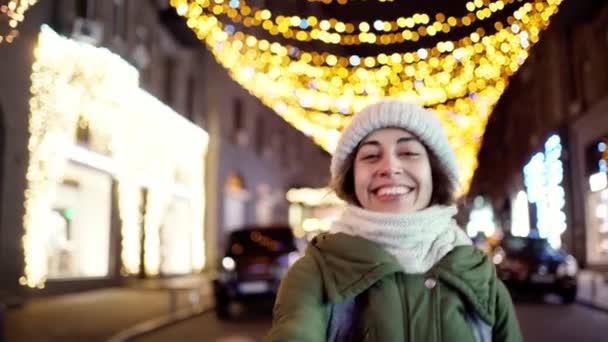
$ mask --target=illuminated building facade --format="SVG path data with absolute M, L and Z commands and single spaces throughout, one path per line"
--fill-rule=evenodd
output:
M 19 34 L 11 44 L 0 44 L 1 63 L 0 112 L 2 116 L 2 198 L 0 236 L 0 299 L 59 293 L 120 284 L 126 279 L 189 274 L 213 267 L 228 218 L 239 217 L 238 224 L 288 220 L 284 190 L 295 184 L 322 185 L 326 179 L 328 155 L 256 100 L 252 99 L 218 67 L 203 49 L 183 45 L 162 22 L 163 9 L 147 2 L 142 6 L 131 1 L 85 1 L 41 1 L 28 9 L 26 19 L 19 23 Z M 319 167 L 319 171 L 303 171 L 298 165 L 303 154 Z M 235 177 L 239 179 L 237 205 L 227 206 L 225 198 L 233 194 Z
M 608 57 L 608 6 L 600 3 L 588 9 L 576 8 L 574 2 L 568 11 L 573 14 L 547 30 L 518 74 L 511 79 L 509 88 L 502 96 L 489 123 L 479 157 L 480 165 L 473 182 L 471 196 L 483 194 L 492 198 L 495 211 L 506 218 L 500 225 L 517 235 L 527 235 L 540 226 L 540 230 L 531 233 L 541 235 L 560 235 L 562 248 L 574 255 L 583 267 L 605 270 L 607 266 L 606 255 L 604 201 L 606 180 L 603 142 L 608 134 L 608 82 L 605 61 Z

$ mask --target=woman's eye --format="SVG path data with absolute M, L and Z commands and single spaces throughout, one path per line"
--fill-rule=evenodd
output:
M 361 158 L 361 160 L 370 160 L 378 157 L 377 156 L 376 154 L 370 154 L 368 155 L 363 155 Z
M 409 151 L 403 151 L 405 152 L 400 152 L 399 155 L 400 156 L 412 157 L 417 156 L 420 154 L 415 152 Z

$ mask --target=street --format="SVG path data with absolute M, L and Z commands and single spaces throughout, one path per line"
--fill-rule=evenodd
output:
M 608 313 L 577 304 L 569 305 L 564 305 L 554 302 L 550 298 L 545 302 L 521 302 L 516 304 L 516 309 L 524 336 L 525 341 L 549 341 L 556 342 L 567 341 L 594 342 L 606 341 L 605 335 L 608 331 Z M 260 341 L 270 326 L 270 314 L 267 307 L 263 311 L 247 312 L 243 314 L 238 318 L 229 322 L 218 321 L 212 311 L 197 317 L 135 339 L 139 342 L 185 341 L 194 341 L 198 340 L 223 342 Z

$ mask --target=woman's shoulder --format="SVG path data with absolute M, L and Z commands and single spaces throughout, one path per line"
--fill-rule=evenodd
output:
M 288 310 L 310 305 L 314 306 L 321 305 L 324 297 L 324 288 L 320 271 L 314 259 L 311 255 L 305 254 L 294 263 L 288 270 L 286 274 L 281 281 L 276 301 L 277 307 Z
M 318 266 L 314 256 L 309 253 L 305 253 L 292 265 L 289 268 L 282 281 L 282 287 L 293 287 L 305 289 L 311 289 L 311 284 L 316 284 L 321 282 L 321 276 L 319 266 Z

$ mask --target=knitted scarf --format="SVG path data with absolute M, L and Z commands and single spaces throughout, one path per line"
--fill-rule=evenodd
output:
M 455 206 L 440 206 L 436 205 L 413 213 L 403 214 L 396 214 L 375 212 L 349 205 L 345 210 L 340 219 L 334 222 L 330 230 L 331 233 L 343 233 L 362 237 L 380 245 L 388 252 L 395 257 L 406 274 L 418 274 L 427 272 L 444 256 L 456 246 L 472 244 L 471 240 L 457 224 L 453 218 L 457 211 Z

